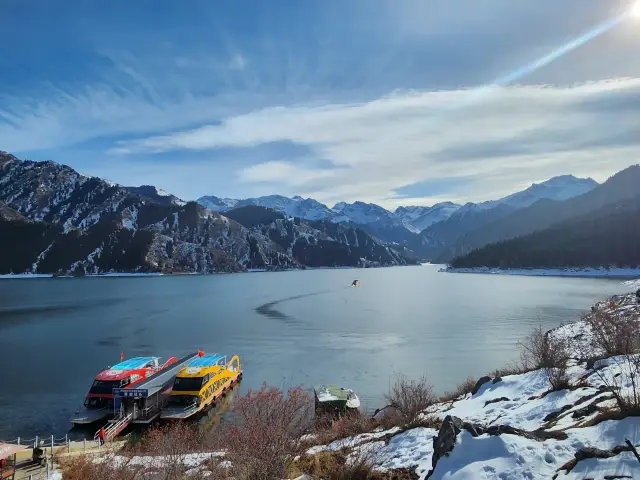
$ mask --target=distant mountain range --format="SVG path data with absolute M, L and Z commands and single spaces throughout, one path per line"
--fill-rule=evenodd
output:
M 29 273 L 82 274 L 112 272 L 210 272 L 336 266 L 385 266 L 414 264 L 423 260 L 460 265 L 488 263 L 492 266 L 506 258 L 514 265 L 520 263 L 531 266 L 541 258 L 517 253 L 514 258 L 509 252 L 552 250 L 551 245 L 564 235 L 568 243 L 563 244 L 566 252 L 577 240 L 575 231 L 587 235 L 585 243 L 596 237 L 587 226 L 590 219 L 617 232 L 622 231 L 606 218 L 623 219 L 616 209 L 633 216 L 640 178 L 640 167 L 636 165 L 621 171 L 602 184 L 570 175 L 559 176 L 494 201 L 461 205 L 447 201 L 431 206 L 402 206 L 392 212 L 378 205 L 362 202 L 338 203 L 330 207 L 310 198 L 274 195 L 245 199 L 235 199 L 206 196 L 195 202 L 187 202 L 154 186 L 124 187 L 98 178 L 84 176 L 67 166 L 51 162 L 23 161 L 0 151 L 0 251 L 12 253 L 0 256 L 0 273 Z M 582 253 L 575 258 L 597 258 Z M 636 258 L 622 248 L 628 258 Z M 555 252 L 547 258 L 558 258 Z
M 292 198 L 276 195 L 245 199 L 234 199 L 205 196 L 198 199 L 199 204 L 215 211 L 224 212 L 243 206 L 260 206 L 274 210 L 284 215 L 311 220 L 325 220 L 333 223 L 348 224 L 363 230 L 384 243 L 403 247 L 410 250 L 423 260 L 447 261 L 457 254 L 465 253 L 476 243 L 461 240 L 474 232 L 517 211 L 525 209 L 542 200 L 560 201 L 576 197 L 588 192 L 599 185 L 595 180 L 578 178 L 571 175 L 557 177 L 497 200 L 480 203 L 468 203 L 462 206 L 451 202 L 438 203 L 430 207 L 420 206 L 402 206 L 391 212 L 378 205 L 361 202 L 348 203 L 340 202 L 331 208 L 313 199 L 296 196 Z
M 532 207 L 493 225 L 487 225 L 474 240 L 478 245 L 486 242 L 483 246 L 452 260 L 451 267 L 458 268 L 491 267 L 500 268 L 540 268 L 593 267 L 640 268 L 640 193 L 638 187 L 640 180 L 640 167 L 635 166 L 617 174 L 598 188 L 582 196 L 562 202 L 541 202 Z M 507 235 L 511 236 L 508 240 L 488 242 Z M 531 225 L 542 226 L 546 224 L 546 228 L 532 228 Z
M 269 218 L 263 216 L 260 222 L 236 221 L 229 217 L 207 209 L 195 202 L 186 202 L 152 186 L 124 187 L 93 177 L 84 176 L 69 167 L 52 162 L 22 161 L 7 153 L 0 151 L 0 253 L 0 273 L 49 273 L 61 275 L 80 275 L 113 272 L 213 273 L 261 269 L 304 268 L 308 266 L 349 266 L 370 267 L 415 264 L 416 260 L 411 252 L 383 244 L 350 225 L 338 225 L 287 218 L 273 211 Z M 238 208 L 231 217 L 238 217 Z

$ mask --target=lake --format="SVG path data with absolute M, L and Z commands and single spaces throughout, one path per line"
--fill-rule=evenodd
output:
M 118 362 L 122 351 L 128 357 L 142 355 L 181 356 L 199 349 L 209 353 L 239 354 L 245 371 L 241 390 L 258 387 L 264 382 L 281 387 L 334 382 L 355 390 L 369 409 L 383 405 L 383 396 L 399 372 L 415 379 L 425 374 L 441 393 L 470 375 L 479 376 L 518 358 L 517 343 L 539 323 L 547 329 L 576 319 L 596 301 L 627 290 L 619 280 L 438 273 L 437 265 L 378 269 L 336 269 L 200 276 L 112 277 L 0 280 L 0 439 L 6 440 L 52 434 L 63 436 L 71 428 L 68 419 L 81 403 L 96 373 Z M 349 287 L 354 278 L 361 279 L 360 287 Z

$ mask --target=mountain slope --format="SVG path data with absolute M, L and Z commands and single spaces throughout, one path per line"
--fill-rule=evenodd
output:
M 173 205 L 184 206 L 186 202 L 171 194 L 161 189 L 159 189 L 154 186 L 147 185 L 143 185 L 138 187 L 122 187 L 128 191 L 136 194 L 147 200 L 164 205 Z
M 238 200 L 237 199 L 221 198 L 213 196 L 204 196 L 199 198 L 197 202 L 209 209 L 214 211 L 225 212 L 235 208 L 250 206 L 260 206 L 274 210 L 288 216 L 303 218 L 309 220 L 322 220 L 334 217 L 336 214 L 325 205 L 311 198 L 305 199 L 299 196 L 290 198 L 279 195 L 270 195 L 261 197 Z
M 127 272 L 194 272 L 237 271 L 256 266 L 292 267 L 298 264 L 282 253 L 277 245 L 264 238 L 254 239 L 244 227 L 193 203 L 183 205 L 159 204 L 126 189 L 98 179 L 81 175 L 69 167 L 51 162 L 21 161 L 11 155 L 0 153 L 0 199 L 30 222 L 3 222 L 4 244 L 13 249 L 22 244 L 27 245 L 20 261 L 12 261 L 10 256 L 3 265 L 3 273 L 20 272 L 67 274 L 101 273 L 110 271 Z M 28 243 L 37 236 L 36 230 L 45 242 Z
M 640 183 L 640 166 L 635 165 L 617 173 L 602 184 L 582 195 L 561 201 L 543 199 L 524 209 L 483 224 L 459 237 L 437 260 L 444 263 L 454 257 L 459 256 L 488 244 L 521 236 L 547 228 L 556 223 L 584 215 L 597 210 L 608 204 L 613 204 L 633 197 L 637 194 Z
M 304 267 L 293 255 L 290 248 L 271 239 L 274 235 L 259 228 L 249 228 L 193 202 L 186 203 L 151 186 L 135 187 L 121 187 L 97 178 L 83 176 L 67 166 L 51 162 L 23 161 L 0 151 L 0 246 L 12 254 L 3 256 L 0 273 L 45 273 L 81 275 L 89 273 L 118 272 L 188 272 L 209 273 L 221 271 L 233 272 L 253 268 L 275 269 Z M 312 241 L 319 237 L 327 248 L 340 243 L 305 224 L 295 228 L 294 234 Z M 368 265 L 407 263 L 400 257 L 381 262 L 377 253 L 369 250 L 358 264 Z M 315 260 L 314 265 L 331 266 L 339 264 L 340 259 L 325 255 L 321 260 Z
M 436 223 L 443 221 L 450 217 L 454 212 L 460 208 L 460 205 L 450 202 L 441 202 L 430 207 L 418 206 L 398 207 L 393 213 L 402 220 L 404 225 L 409 229 L 417 233 Z
M 265 236 L 278 245 L 299 263 L 310 267 L 331 266 L 382 266 L 415 264 L 416 262 L 409 252 L 381 245 L 362 230 L 347 225 L 337 224 L 325 221 L 308 221 L 298 218 L 291 218 L 269 209 L 258 206 L 245 206 L 225 212 L 228 216 L 250 229 L 253 234 Z
M 450 265 L 455 268 L 489 267 L 510 268 L 608 267 L 640 267 L 640 195 L 633 197 L 611 202 L 589 213 L 556 223 L 549 228 L 524 236 L 488 245 L 453 260 Z
M 447 219 L 433 225 L 421 232 L 422 242 L 425 246 L 431 259 L 437 262 L 447 261 L 457 255 L 471 250 L 469 238 L 477 231 L 487 231 L 499 224 L 508 216 L 518 217 L 520 212 L 544 201 L 571 199 L 591 191 L 599 185 L 591 179 L 583 179 L 568 175 L 553 178 L 539 184 L 534 184 L 525 190 L 510 195 L 494 201 L 479 203 L 468 203 L 459 208 Z M 498 241 L 505 238 L 501 232 L 496 232 L 492 241 Z M 477 247 L 490 242 L 479 239 L 477 243 L 472 243 Z

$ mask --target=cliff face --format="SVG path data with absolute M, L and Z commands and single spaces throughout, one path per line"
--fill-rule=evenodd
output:
M 219 213 L 208 210 L 194 202 L 187 203 L 154 187 L 122 187 L 98 178 L 84 176 L 69 167 L 52 162 L 21 161 L 10 155 L 0 151 L 0 248 L 6 253 L 0 261 L 0 273 L 96 274 L 108 272 L 154 272 L 173 273 L 184 272 L 203 273 L 244 271 L 248 268 L 274 269 L 312 266 L 363 265 L 391 265 L 408 263 L 401 254 L 385 255 L 370 237 L 371 247 L 363 251 L 346 248 L 343 243 L 303 222 L 279 218 L 268 226 L 257 224 L 245 226 Z M 335 251 L 334 255 L 306 255 L 293 252 L 307 251 L 306 244 Z

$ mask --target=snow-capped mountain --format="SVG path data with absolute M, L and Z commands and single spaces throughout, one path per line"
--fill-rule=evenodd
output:
M 169 193 L 162 189 L 149 185 L 143 185 L 138 187 L 122 187 L 125 189 L 157 203 L 165 205 L 171 205 L 184 206 L 187 202 Z
M 463 213 L 470 210 L 486 210 L 494 208 L 499 205 L 504 205 L 516 209 L 520 209 L 528 207 L 539 200 L 544 199 L 556 200 L 561 201 L 581 195 L 588 192 L 599 185 L 596 181 L 590 178 L 578 178 L 572 175 L 565 175 L 552 178 L 544 182 L 537 184 L 533 184 L 525 190 L 511 194 L 497 200 L 489 201 L 478 203 L 468 203 L 459 209 L 459 213 Z
M 197 202 L 206 208 L 210 210 L 220 212 L 224 212 L 231 209 L 235 207 L 239 200 L 235 199 L 227 198 L 222 198 L 215 196 L 203 196 L 198 199 Z
M 441 202 L 430 207 L 424 206 L 410 206 L 406 207 L 402 206 L 397 208 L 393 213 L 401 219 L 407 228 L 418 233 L 425 229 L 433 224 L 443 221 L 450 217 L 454 212 L 460 208 L 460 205 L 452 202 Z
M 213 196 L 205 196 L 201 197 L 196 201 L 206 208 L 214 211 L 225 212 L 235 208 L 247 206 L 260 206 L 274 210 L 284 215 L 301 218 L 309 220 L 328 220 L 335 216 L 335 212 L 331 211 L 327 206 L 313 199 L 309 198 L 305 199 L 299 196 L 295 196 L 291 198 L 279 195 L 270 195 L 256 198 L 240 199 L 220 198 Z
M 403 222 L 391 212 L 375 204 L 357 201 L 353 203 L 340 202 L 334 205 L 332 210 L 339 215 L 333 221 L 337 223 L 348 222 L 359 224 L 365 224 L 378 223 L 398 225 Z
M 383 245 L 364 232 L 351 227 L 333 232 L 325 226 L 314 227 L 309 223 L 284 217 L 270 229 L 256 225 L 251 228 L 193 202 L 187 203 L 153 186 L 122 187 L 98 178 L 81 175 L 70 167 L 52 162 L 22 161 L 7 153 L 0 151 L 0 251 L 12 253 L 0 256 L 0 273 L 42 273 L 76 275 L 122 272 L 204 273 L 241 271 L 250 268 L 274 269 L 313 266 L 382 266 L 415 263 L 404 251 Z M 300 199 L 297 204 L 316 206 Z M 272 210 L 262 209 L 276 215 Z

